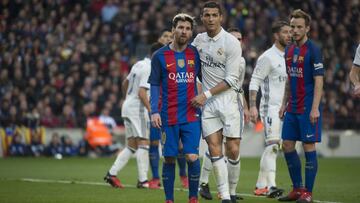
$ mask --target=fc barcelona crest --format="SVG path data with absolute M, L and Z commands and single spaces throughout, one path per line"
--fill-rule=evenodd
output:
M 178 59 L 177 61 L 177 65 L 181 68 L 185 67 L 185 60 L 183 59 Z
M 187 63 L 189 67 L 193 67 L 194 65 L 194 60 L 188 60 L 188 63 Z

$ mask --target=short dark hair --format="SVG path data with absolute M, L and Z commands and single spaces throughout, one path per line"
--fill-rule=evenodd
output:
M 222 8 L 220 4 L 218 2 L 214 1 L 209 1 L 205 3 L 203 7 L 203 11 L 205 8 L 216 8 L 220 11 L 219 12 L 221 16 L 223 12 L 222 13 Z
M 241 33 L 241 32 L 238 28 L 234 27 L 230 27 L 228 30 L 228 32 L 237 32 Z
M 194 17 L 191 16 L 185 13 L 181 13 L 177 14 L 173 19 L 172 22 L 172 26 L 174 29 L 177 25 L 179 21 L 186 21 L 190 22 L 191 26 L 191 28 L 192 30 L 195 25 L 195 22 Z
M 150 51 L 150 55 L 151 55 L 156 51 L 165 45 L 163 45 L 163 44 L 159 42 L 154 42 L 156 43 L 151 44 Z
M 309 14 L 308 14 L 302 10 L 301 9 L 297 9 L 293 11 L 290 16 L 290 20 L 292 18 L 303 18 L 305 21 L 305 25 L 308 26 L 309 26 L 311 22 L 311 18 Z
M 271 28 L 272 34 L 280 32 L 281 28 L 285 26 L 290 26 L 289 23 L 290 22 L 284 21 L 277 21 L 273 23 Z

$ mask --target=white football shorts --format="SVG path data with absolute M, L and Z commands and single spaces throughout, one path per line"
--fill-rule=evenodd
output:
M 204 106 L 202 110 L 202 124 L 203 136 L 204 138 L 211 134 L 212 134 L 221 129 L 223 136 L 231 138 L 241 138 L 243 132 L 244 126 L 244 119 L 242 102 L 240 98 L 241 94 L 236 92 L 233 90 L 229 90 L 225 92 L 210 99 Z

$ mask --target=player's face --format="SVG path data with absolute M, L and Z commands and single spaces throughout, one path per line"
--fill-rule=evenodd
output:
M 172 33 L 169 31 L 164 31 L 158 40 L 158 42 L 165 45 L 166 44 L 170 43 L 172 40 Z
M 307 35 L 307 34 L 310 29 L 310 27 L 305 25 L 305 19 L 301 18 L 293 18 L 290 20 L 291 32 L 292 36 L 295 41 L 297 42 L 301 42 Z
M 236 32 L 234 31 L 229 33 L 231 34 L 237 38 L 240 43 L 241 46 L 242 44 L 242 34 L 240 32 Z
M 203 13 L 201 17 L 202 22 L 205 27 L 206 31 L 211 32 L 215 32 L 219 30 L 220 30 L 222 18 L 222 16 L 220 13 L 218 8 L 204 8 Z
M 191 23 L 188 21 L 180 21 L 176 24 L 178 25 L 172 30 L 173 32 L 175 43 L 179 44 L 180 45 L 188 44 L 189 41 L 192 36 L 192 30 Z
M 279 42 L 281 45 L 281 46 L 285 47 L 289 44 L 291 43 L 291 27 L 289 26 L 284 26 L 280 29 L 279 33 L 276 34 L 276 38 Z

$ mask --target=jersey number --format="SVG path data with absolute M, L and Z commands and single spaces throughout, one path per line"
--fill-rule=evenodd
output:
M 132 93 L 131 92 L 133 91 L 133 88 L 135 80 L 136 74 L 133 74 L 131 78 L 130 78 L 128 91 L 128 95 Z

